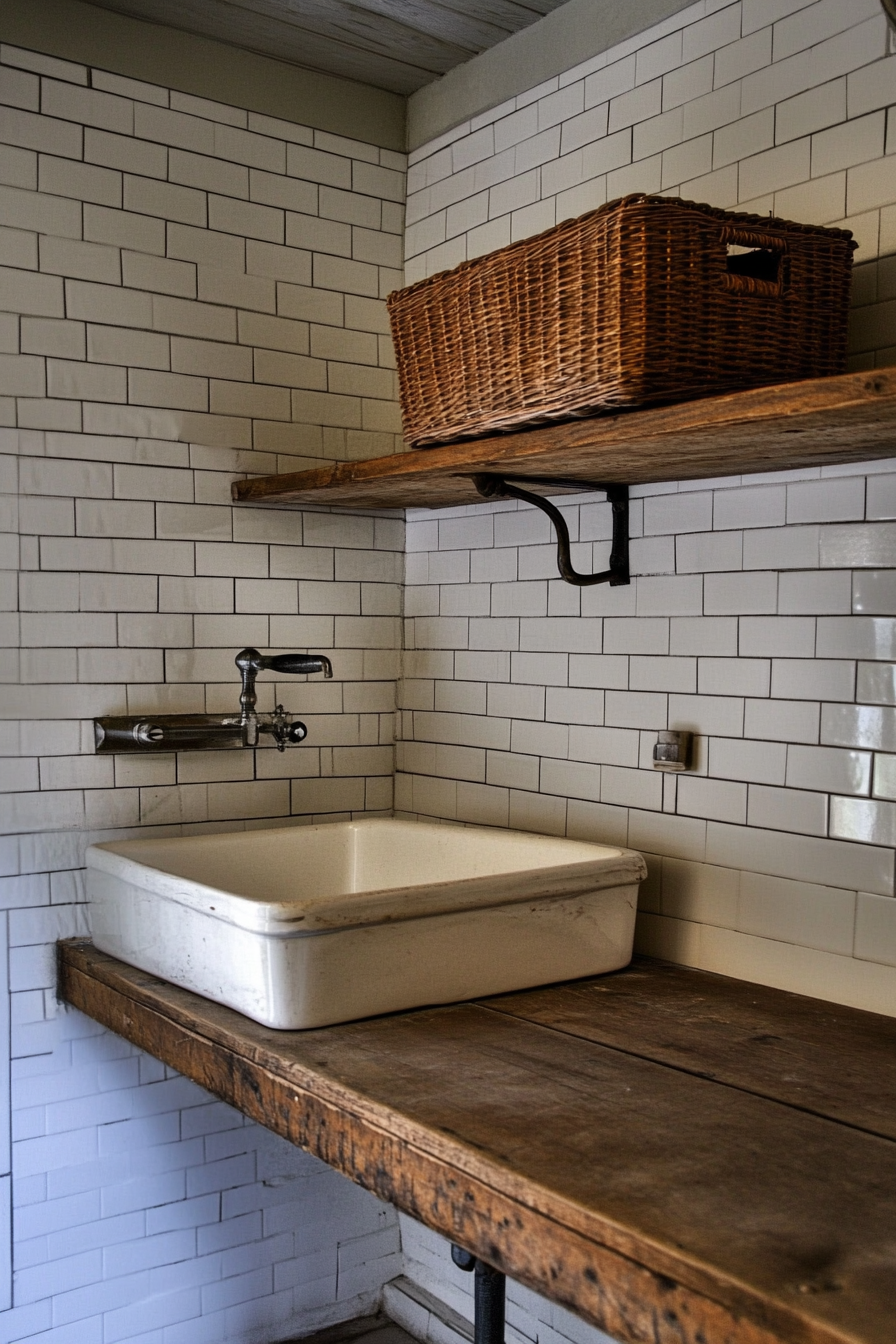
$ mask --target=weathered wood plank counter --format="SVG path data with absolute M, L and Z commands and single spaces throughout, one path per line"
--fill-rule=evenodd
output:
M 621 1340 L 655 1344 L 889 1344 L 896 1338 L 896 1021 L 739 982 L 647 961 L 600 979 L 305 1032 L 276 1032 L 107 957 L 82 939 L 60 943 L 60 993 L 64 999 L 268 1127 L 430 1226 Z

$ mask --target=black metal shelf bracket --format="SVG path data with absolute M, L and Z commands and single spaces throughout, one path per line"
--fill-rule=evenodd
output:
M 472 478 L 479 494 L 486 499 L 514 498 L 533 505 L 548 515 L 554 526 L 557 537 L 557 563 L 561 577 L 570 584 L 581 587 L 604 583 L 614 586 L 630 585 L 629 550 L 629 493 L 627 485 L 607 484 L 530 476 L 509 478 L 495 473 L 477 473 Z M 511 479 L 532 484 L 582 491 L 604 490 L 612 509 L 612 539 L 609 569 L 593 574 L 582 574 L 575 570 L 571 559 L 569 531 L 561 512 L 549 500 L 511 483 Z

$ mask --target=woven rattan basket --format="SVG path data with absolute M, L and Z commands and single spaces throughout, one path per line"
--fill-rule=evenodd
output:
M 405 438 L 413 446 L 424 446 L 650 402 L 685 400 L 720 392 L 844 372 L 853 241 L 850 232 L 725 211 L 672 198 L 634 195 L 391 294 L 388 301 L 397 358 Z

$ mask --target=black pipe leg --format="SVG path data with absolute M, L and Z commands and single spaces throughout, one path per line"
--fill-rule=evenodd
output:
M 505 1308 L 505 1275 L 478 1259 L 475 1266 L 475 1287 L 474 1344 L 504 1344 Z
M 505 1275 L 457 1245 L 452 1244 L 451 1251 L 452 1259 L 457 1266 L 467 1272 L 475 1271 L 474 1296 L 474 1344 L 504 1344 L 505 1308 L 505 1294 L 506 1280 Z

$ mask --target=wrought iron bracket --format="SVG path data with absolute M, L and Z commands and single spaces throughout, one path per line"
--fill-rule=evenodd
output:
M 630 584 L 629 551 L 629 494 L 627 485 L 597 483 L 545 477 L 509 477 L 492 473 L 477 473 L 472 478 L 479 494 L 485 499 L 514 498 L 533 505 L 548 515 L 554 526 L 557 538 L 557 563 L 561 577 L 570 584 L 581 587 L 604 583 L 616 587 Z M 583 491 L 604 491 L 612 509 L 612 537 L 609 569 L 593 574 L 582 574 L 575 570 L 571 558 L 569 530 L 560 510 L 549 500 L 511 483 L 511 479 L 531 484 Z

